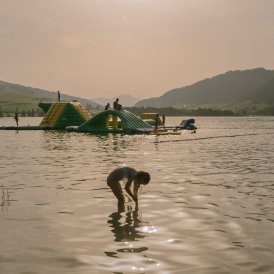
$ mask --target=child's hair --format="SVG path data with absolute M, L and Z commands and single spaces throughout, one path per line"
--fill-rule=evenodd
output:
M 140 181 L 142 180 L 144 183 L 144 185 L 148 184 L 150 180 L 150 174 L 147 172 L 142 171 L 138 171 L 136 175 L 136 178 Z

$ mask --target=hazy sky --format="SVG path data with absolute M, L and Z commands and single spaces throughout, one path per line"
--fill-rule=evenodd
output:
M 0 0 L 0 80 L 56 91 L 87 98 L 102 97 L 114 97 L 121 94 L 129 94 L 139 98 L 145 98 L 161 95 L 172 88 L 181 87 L 230 70 L 260 67 L 274 69 L 274 0 Z

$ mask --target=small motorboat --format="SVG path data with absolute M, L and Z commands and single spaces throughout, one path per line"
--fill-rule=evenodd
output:
M 191 119 L 182 120 L 180 124 L 178 124 L 180 125 L 175 127 L 176 129 L 187 130 L 195 130 L 198 128 L 194 125 L 195 123 L 195 119 L 191 118 Z

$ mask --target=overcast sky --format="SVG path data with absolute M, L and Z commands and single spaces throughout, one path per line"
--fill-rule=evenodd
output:
M 55 91 L 59 90 L 65 93 L 86 98 L 102 97 L 113 97 L 123 94 L 129 94 L 138 98 L 145 98 L 159 96 L 171 89 L 191 84 L 199 80 L 223 73 L 229 70 L 263 67 L 270 69 L 274 69 L 274 0 L 0 0 L 0 80 Z

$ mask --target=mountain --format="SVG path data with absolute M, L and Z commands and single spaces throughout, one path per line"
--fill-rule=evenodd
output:
M 139 99 L 134 97 L 130 95 L 126 95 L 120 95 L 116 97 L 110 98 L 101 97 L 90 99 L 93 101 L 97 103 L 102 105 L 106 105 L 109 102 L 112 107 L 112 103 L 117 99 L 115 98 L 119 98 L 119 102 L 124 106 L 129 106 L 127 107 L 134 106 L 139 100 Z
M 250 98 L 252 101 L 252 102 L 260 104 L 268 102 L 266 103 L 273 105 L 274 105 L 274 76 L 271 78 L 258 88 L 252 93 L 251 92 Z
M 9 82 L 0 81 L 0 107 L 8 112 L 12 111 L 13 113 L 16 109 L 20 111 L 22 110 L 37 109 L 39 102 L 44 101 L 57 101 L 57 92 L 53 92 L 37 88 L 23 86 L 23 85 L 8 83 Z M 85 106 L 88 104 L 92 106 L 92 107 L 96 107 L 98 104 L 92 101 L 78 97 L 68 95 L 61 93 L 61 100 L 67 101 L 71 101 L 76 100 Z
M 171 90 L 163 94 L 162 96 L 139 101 L 134 105 L 137 107 L 169 107 L 182 108 L 188 106 L 194 107 L 197 106 L 224 106 L 229 105 L 231 106 L 240 104 L 246 102 L 252 102 L 254 103 L 259 102 L 263 104 L 268 104 L 269 102 L 268 98 L 272 98 L 273 103 L 274 89 L 273 91 L 274 83 L 274 70 L 267 70 L 263 68 L 257 68 L 255 69 L 230 71 L 220 75 L 210 78 L 208 78 L 188 86 Z

